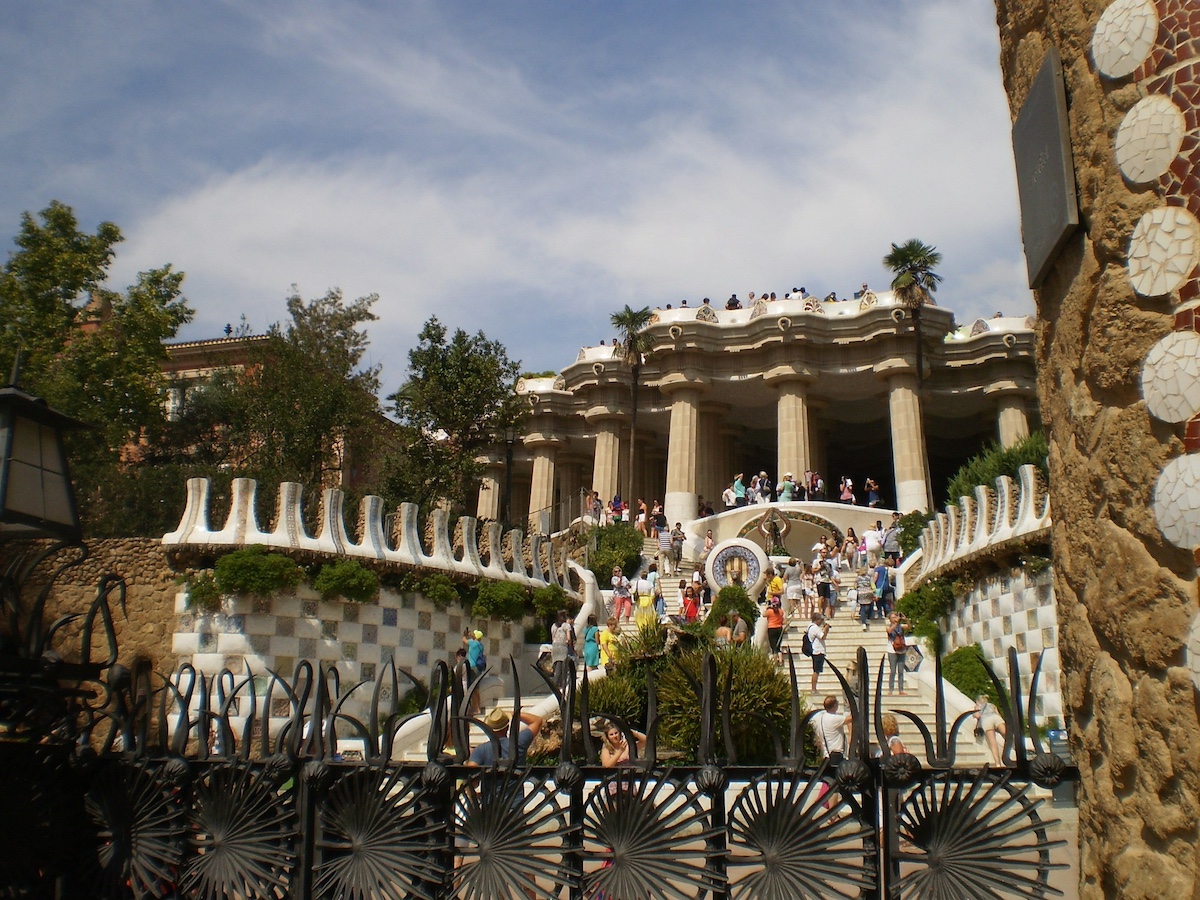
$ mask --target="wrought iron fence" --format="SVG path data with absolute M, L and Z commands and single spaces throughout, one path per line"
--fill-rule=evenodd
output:
M 729 682 L 720 683 L 711 653 L 694 685 L 701 736 L 694 765 L 668 766 L 658 761 L 656 702 L 651 682 L 644 754 L 627 722 L 606 717 L 627 732 L 632 759 L 618 769 L 599 767 L 586 674 L 557 695 L 565 726 L 556 766 L 520 765 L 520 679 L 507 732 L 501 735 L 467 712 L 476 707 L 460 673 L 436 666 L 428 697 L 429 726 L 423 760 L 393 759 L 395 736 L 411 717 L 398 712 L 408 675 L 389 666 L 372 685 L 341 686 L 335 669 L 303 661 L 289 677 L 221 674 L 169 680 L 115 666 L 115 651 L 93 669 L 63 669 L 48 645 L 53 633 L 27 627 L 23 644 L 3 646 L 0 765 L 0 897 L 375 898 L 693 898 L 1044 897 L 1058 892 L 1049 883 L 1056 846 L 1041 790 L 1076 774 L 1041 744 L 1033 713 L 1038 676 L 1023 709 L 1015 652 L 1010 655 L 1004 768 L 956 769 L 955 738 L 971 713 L 947 721 L 940 693 L 933 727 L 910 715 L 922 738 L 918 753 L 890 754 L 882 726 L 881 669 L 872 686 L 866 652 L 860 649 L 853 684 L 835 671 L 855 725 L 843 760 L 806 763 L 806 736 L 816 712 L 803 712 L 794 669 L 789 733 L 770 732 L 775 755 L 772 766 L 739 766 L 730 728 Z M 493 741 L 494 766 L 469 766 L 469 746 Z M 109 583 L 87 616 L 111 630 Z M 360 720 L 344 712 L 350 695 L 370 690 L 369 714 Z M 16 718 L 21 709 L 44 710 L 38 717 Z

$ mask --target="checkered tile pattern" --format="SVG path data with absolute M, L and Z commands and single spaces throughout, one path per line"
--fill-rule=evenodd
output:
M 947 638 L 947 652 L 975 643 L 981 644 L 984 654 L 1003 683 L 1007 683 L 1007 654 L 1010 647 L 1017 649 L 1022 688 L 1022 703 L 1027 703 L 1032 674 L 1040 652 L 1046 651 L 1042 661 L 1036 710 L 1039 724 L 1049 724 L 1052 719 L 1061 728 L 1064 721 L 1058 649 L 1058 627 L 1051 569 L 1033 579 L 1022 569 L 1016 568 L 983 579 L 942 625 Z
M 220 613 L 199 613 L 187 610 L 185 591 L 175 595 L 177 620 L 172 647 L 181 664 L 189 661 L 199 672 L 210 676 L 225 668 L 236 674 L 264 675 L 271 669 L 290 681 L 296 662 L 304 658 L 335 664 L 344 690 L 362 680 L 373 681 L 388 660 L 428 683 L 432 667 L 440 658 L 452 663 L 464 626 L 475 625 L 485 632 L 485 650 L 494 672 L 507 680 L 511 673 L 510 653 L 520 660 L 525 655 L 524 626 L 493 621 L 482 625 L 463 615 L 461 609 L 438 610 L 422 596 L 381 591 L 378 602 L 367 604 L 324 601 L 310 591 L 302 590 L 295 596 L 276 596 L 269 601 L 240 597 L 227 598 Z M 364 686 L 345 710 L 358 717 L 369 707 L 370 689 Z

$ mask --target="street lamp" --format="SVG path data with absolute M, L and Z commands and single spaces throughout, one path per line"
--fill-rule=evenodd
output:
M 0 389 L 0 539 L 50 537 L 73 543 L 81 541 L 82 531 L 62 438 L 63 430 L 85 428 L 84 424 L 51 408 L 42 400 L 12 384 Z
M 505 485 L 503 505 L 503 517 L 504 527 L 506 531 L 510 528 L 511 516 L 513 450 L 517 437 L 517 429 L 511 425 L 507 425 L 504 430 L 505 448 Z

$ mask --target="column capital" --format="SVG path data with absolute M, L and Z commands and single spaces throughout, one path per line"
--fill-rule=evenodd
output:
M 816 376 L 807 366 L 793 365 L 776 365 L 765 370 L 762 377 L 764 382 L 773 387 L 797 383 L 807 385 L 817 381 Z
M 915 378 L 917 374 L 915 362 L 906 357 L 892 357 L 876 363 L 873 367 L 873 371 L 879 378 L 890 379 L 898 376 L 909 375 Z
M 607 420 L 622 421 L 628 419 L 628 413 L 623 409 L 609 405 L 598 404 L 590 407 L 585 410 L 583 414 L 585 421 L 590 425 Z
M 1014 380 L 1006 379 L 1006 380 L 994 382 L 984 387 L 983 392 L 985 396 L 994 397 L 1000 397 L 1014 395 L 1024 398 L 1036 397 L 1036 389 L 1034 385 Z
M 690 376 L 681 372 L 667 374 L 654 385 L 665 396 L 669 396 L 674 393 L 690 390 L 696 391 L 698 394 L 706 392 L 709 386 L 709 379 L 698 376 Z
M 563 440 L 551 432 L 534 432 L 523 437 L 522 442 L 525 447 L 530 449 L 549 448 L 559 447 L 564 443 Z

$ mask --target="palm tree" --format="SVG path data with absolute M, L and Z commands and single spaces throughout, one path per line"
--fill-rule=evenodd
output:
M 649 306 L 636 310 L 627 305 L 622 310 L 611 315 L 610 322 L 618 331 L 624 361 L 631 369 L 631 405 L 629 450 L 623 502 L 630 503 L 633 493 L 632 482 L 636 448 L 636 432 L 641 368 L 644 354 L 649 350 L 650 342 L 642 330 L 649 324 L 652 314 Z
M 942 278 L 933 271 L 940 264 L 942 256 L 934 247 L 914 238 L 901 245 L 892 244 L 890 253 L 883 258 L 883 265 L 895 273 L 891 285 L 896 297 L 912 314 L 914 331 L 916 336 L 916 363 L 919 386 L 923 381 L 923 352 L 921 326 L 921 309 L 925 304 L 935 305 L 932 296 Z

